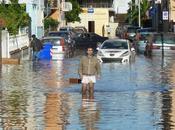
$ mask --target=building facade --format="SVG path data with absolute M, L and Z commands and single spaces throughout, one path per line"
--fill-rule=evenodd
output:
M 114 37 L 115 35 L 115 30 L 117 26 L 117 23 L 114 22 L 115 12 L 115 11 L 113 8 L 113 0 L 107 0 L 109 1 L 103 0 L 84 0 L 86 1 L 79 0 L 78 3 L 79 3 L 81 8 L 82 8 L 82 12 L 79 16 L 81 20 L 80 22 L 68 23 L 68 25 L 73 26 L 82 26 L 86 27 L 89 32 L 94 32 L 102 36 L 107 36 Z
M 40 38 L 44 36 L 44 8 L 45 8 L 44 4 L 44 0 L 19 0 L 19 3 L 25 3 L 26 5 L 26 11 L 29 15 L 31 18 L 30 32 L 31 34 L 35 34 L 38 38 Z
M 170 20 L 174 20 L 172 21 L 175 22 L 175 0 L 170 0 L 170 8 L 169 6 L 170 10 Z

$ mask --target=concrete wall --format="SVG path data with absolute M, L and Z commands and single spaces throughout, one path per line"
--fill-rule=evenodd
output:
M 2 49 L 1 47 L 1 52 L 2 56 L 1 54 L 2 57 L 0 58 L 9 58 L 10 57 L 9 48 L 9 43 L 8 45 L 9 41 L 9 34 L 7 30 L 2 30 L 1 37 L 1 45 Z

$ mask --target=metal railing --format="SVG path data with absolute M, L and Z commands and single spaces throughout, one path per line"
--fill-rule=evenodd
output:
M 113 3 L 107 2 L 102 2 L 98 3 L 84 3 L 80 5 L 80 7 L 85 8 L 93 7 L 94 8 L 111 8 Z
M 0 50 L 2 54 L 1 58 L 10 58 L 10 55 L 14 53 L 19 52 L 27 48 L 28 48 L 29 44 L 29 38 L 27 30 L 27 28 L 25 29 L 19 30 L 19 34 L 15 35 L 10 35 L 8 31 L 6 30 L 2 30 L 1 33 L 2 31 L 1 36 L 1 50 Z
M 29 39 L 27 34 L 20 34 L 15 36 L 13 35 L 14 36 L 9 36 L 9 51 L 11 52 L 12 51 L 16 51 L 14 50 L 20 49 L 21 51 L 21 47 L 22 48 L 29 45 Z

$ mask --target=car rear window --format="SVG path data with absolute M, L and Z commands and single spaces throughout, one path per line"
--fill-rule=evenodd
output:
M 43 44 L 49 44 L 49 43 L 53 45 L 54 46 L 60 46 L 61 42 L 60 44 L 61 40 L 60 42 L 61 39 L 44 39 L 43 42 Z
M 102 49 L 128 49 L 128 45 L 127 42 L 123 41 L 107 41 L 102 45 Z
M 59 36 L 64 37 L 68 35 L 68 33 L 66 32 L 51 32 L 47 35 L 52 36 Z

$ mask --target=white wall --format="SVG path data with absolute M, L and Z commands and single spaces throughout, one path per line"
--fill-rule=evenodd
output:
M 2 58 L 9 58 L 10 57 L 9 48 L 9 43 L 8 45 L 9 41 L 9 34 L 7 30 L 2 30 L 1 37 L 1 52 L 2 56 L 1 54 Z
M 30 0 L 31 1 L 27 0 L 28 2 L 26 4 L 26 11 L 29 15 L 31 18 L 31 34 L 35 34 L 38 38 L 40 38 L 44 36 L 44 22 L 43 24 L 44 20 L 44 0 L 32 0 L 34 1 Z
M 14 36 L 10 36 L 8 31 L 6 30 L 2 30 L 1 37 L 1 55 L 2 57 L 0 58 L 10 58 L 10 52 L 17 50 L 22 50 L 23 47 L 28 47 L 29 43 L 29 38 L 27 33 L 22 33 L 15 36 L 13 35 Z
M 115 11 L 116 14 L 122 14 L 127 13 L 127 11 L 129 7 L 128 3 L 132 0 L 114 0 L 113 3 L 113 7 Z

